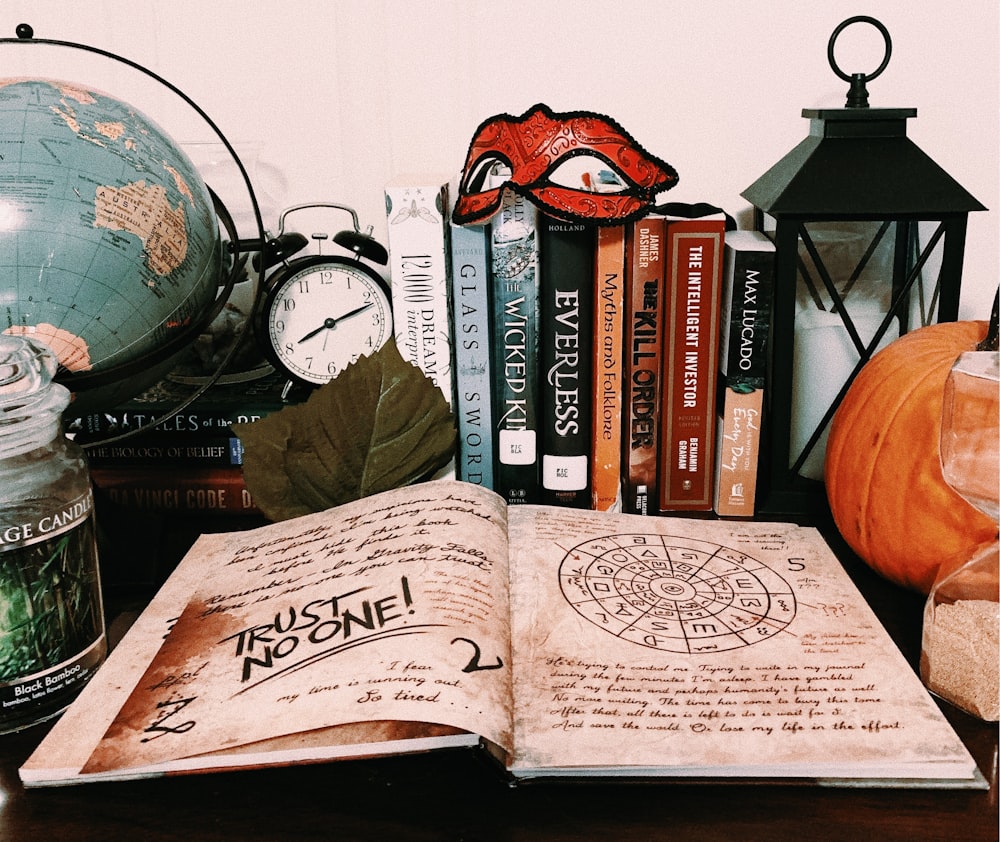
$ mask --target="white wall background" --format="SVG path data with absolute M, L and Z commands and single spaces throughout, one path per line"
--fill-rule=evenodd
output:
M 13 38 L 17 23 L 30 23 L 37 37 L 89 44 L 147 66 L 179 88 L 207 112 L 248 163 L 270 228 L 282 207 L 312 201 L 348 203 L 384 239 L 383 184 L 400 171 L 458 172 L 478 123 L 500 112 L 519 114 L 540 101 L 557 110 L 589 109 L 611 115 L 651 152 L 670 162 L 681 176 L 669 199 L 720 203 L 748 225 L 748 205 L 738 194 L 807 134 L 802 107 L 843 107 L 846 88 L 826 64 L 827 41 L 837 23 L 854 14 L 871 14 L 884 22 L 893 36 L 893 56 L 886 73 L 870 84 L 872 107 L 918 107 L 918 118 L 909 122 L 909 136 L 991 210 L 970 215 L 961 317 L 985 319 L 997 285 L 1000 193 L 1000 14 L 996 0 L 965 0 L 950 4 L 915 0 L 491 0 L 159 0 L 5 0 L 0 7 L 0 37 Z M 152 116 L 180 141 L 214 141 L 213 132 L 179 98 L 128 67 L 76 50 L 38 45 L 1 44 L 0 75 L 44 75 L 78 81 L 121 97 Z M 871 71 L 882 60 L 882 38 L 870 27 L 852 26 L 838 40 L 837 59 L 846 71 Z M 257 143 L 256 159 L 243 144 Z

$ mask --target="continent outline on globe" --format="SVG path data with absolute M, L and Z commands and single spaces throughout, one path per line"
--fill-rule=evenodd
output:
M 119 186 L 103 185 L 97 188 L 95 199 L 95 226 L 133 234 L 142 242 L 148 267 L 158 275 L 167 275 L 179 267 L 188 252 L 184 208 L 181 204 L 175 209 L 170 205 L 164 187 L 155 184 L 147 187 L 145 180 Z

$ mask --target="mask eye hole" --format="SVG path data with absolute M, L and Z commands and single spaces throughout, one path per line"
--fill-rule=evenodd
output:
M 628 191 L 628 184 L 622 175 L 602 158 L 588 154 L 578 154 L 571 157 L 562 159 L 548 175 L 549 182 L 556 186 L 596 193 L 619 193 Z
M 494 152 L 490 152 L 477 159 L 474 164 L 469 166 L 463 183 L 463 191 L 468 195 L 474 195 L 490 189 L 494 186 L 491 182 L 494 177 L 510 176 L 511 164 L 504 156 Z

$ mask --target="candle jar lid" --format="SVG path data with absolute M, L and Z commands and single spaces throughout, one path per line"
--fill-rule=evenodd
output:
M 47 345 L 31 337 L 0 335 L 0 459 L 16 455 L 43 445 L 52 439 L 62 412 L 70 402 L 69 390 L 53 381 L 58 365 L 56 356 Z

